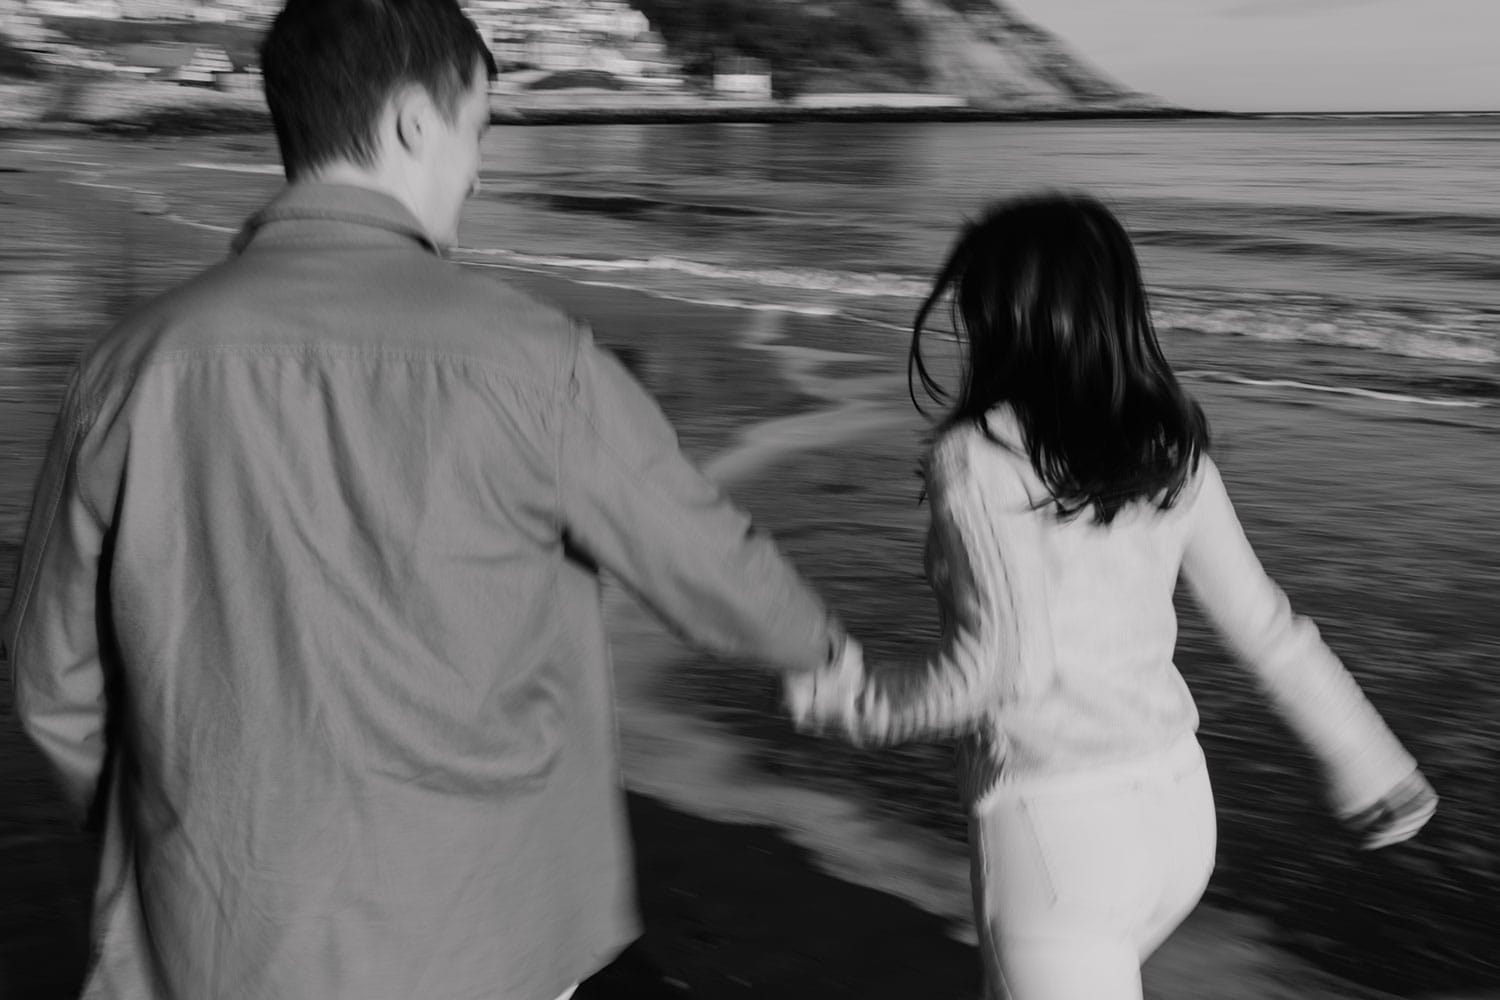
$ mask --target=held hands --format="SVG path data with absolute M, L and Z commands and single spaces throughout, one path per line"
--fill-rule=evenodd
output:
M 786 706 L 798 731 L 821 735 L 830 727 L 837 733 L 853 741 L 858 741 L 858 701 L 865 679 L 861 644 L 851 637 L 846 637 L 834 660 L 827 666 L 814 671 L 805 671 L 786 675 L 784 685 Z
M 1415 771 L 1381 799 L 1365 810 L 1344 819 L 1345 824 L 1359 839 L 1362 850 L 1375 850 L 1403 842 L 1414 836 L 1434 815 L 1438 801 L 1437 795 L 1420 771 Z

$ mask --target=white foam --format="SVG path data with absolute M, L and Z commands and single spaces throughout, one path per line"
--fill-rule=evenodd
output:
M 927 293 L 928 283 L 904 275 L 875 272 L 839 271 L 815 268 L 741 268 L 664 255 L 647 258 L 617 258 L 607 259 L 522 253 L 507 248 L 463 248 L 463 253 L 514 261 L 518 263 L 585 271 L 678 273 L 698 278 L 733 281 L 757 286 L 823 292 L 854 297 L 919 298 Z
M 1175 292 L 1157 296 L 1153 316 L 1159 328 L 1285 343 L 1306 343 L 1358 349 L 1409 357 L 1489 366 L 1500 361 L 1500 324 L 1493 313 L 1459 307 L 1434 310 L 1424 319 L 1377 307 L 1340 307 L 1338 303 L 1311 296 L 1283 296 L 1236 291 L 1232 297 L 1209 298 Z
M 1266 341 L 1324 344 L 1419 358 L 1483 365 L 1500 362 L 1500 347 L 1493 315 L 1453 308 L 1425 320 L 1373 306 L 1348 309 L 1313 294 L 1237 291 L 1231 296 L 1163 288 L 1154 298 L 1157 326 Z M 639 275 L 675 275 L 716 283 L 852 298 L 916 302 L 929 294 L 929 282 L 908 275 L 809 268 L 742 268 L 666 255 L 647 258 L 588 258 L 479 247 L 464 249 L 465 254 L 524 268 Z M 756 305 L 736 296 L 691 296 L 679 291 L 660 291 L 644 281 L 618 284 L 665 298 L 751 309 Z M 784 304 L 770 303 L 770 309 L 788 309 Z
M 684 295 L 646 286 L 607 281 L 574 279 L 572 283 L 586 286 L 609 288 L 632 291 L 665 300 L 703 306 L 761 312 L 777 312 L 824 318 L 839 316 L 840 312 L 836 307 L 817 305 L 802 305 L 783 303 L 750 302 L 726 297 L 703 298 Z
M 1190 370 L 1179 373 L 1180 377 L 1266 388 L 1285 388 L 1303 391 L 1357 397 L 1397 403 L 1450 408 L 1482 408 L 1488 405 L 1484 400 L 1429 397 L 1349 386 L 1337 386 L 1304 382 L 1295 380 L 1259 378 L 1223 372 Z
M 190 227 L 223 234 L 235 234 L 240 230 L 236 227 L 204 222 L 188 218 L 175 213 L 168 213 L 163 217 L 171 222 Z
M 279 164 L 218 163 L 203 161 L 184 161 L 178 165 L 185 168 L 262 175 L 284 176 L 284 168 Z
M 836 317 L 842 313 L 834 306 L 769 302 L 753 302 L 727 297 L 698 297 L 670 291 L 644 284 L 593 279 L 569 278 L 570 283 L 583 286 L 616 289 L 637 293 L 664 300 L 711 307 L 760 312 L 777 312 L 824 318 Z M 545 275 L 552 274 L 543 268 L 516 263 L 481 261 L 464 261 L 469 266 L 493 268 Z

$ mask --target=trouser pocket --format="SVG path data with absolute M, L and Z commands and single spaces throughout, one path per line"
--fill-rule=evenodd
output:
M 1119 784 L 1078 793 L 1023 794 L 1016 803 L 1035 846 L 1040 879 L 1054 908 L 1076 918 L 1101 921 L 1117 927 L 1130 927 L 1145 919 L 1154 909 L 1162 881 L 1159 861 L 1150 839 L 1148 813 L 1156 794 L 1141 781 L 1124 781 Z

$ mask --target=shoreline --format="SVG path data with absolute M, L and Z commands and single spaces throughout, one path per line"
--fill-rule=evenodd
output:
M 812 107 L 788 104 L 724 104 L 708 101 L 697 104 L 652 106 L 645 104 L 623 107 L 599 105 L 554 106 L 510 106 L 493 111 L 492 124 L 520 125 L 750 123 L 982 122 L 1146 120 L 1178 120 L 1227 117 L 1219 113 L 1166 108 L 1075 108 L 995 109 L 967 106 L 924 107 L 866 104 L 832 107 Z
M 602 96 L 553 92 L 531 96 L 494 91 L 491 95 L 492 125 L 658 124 L 732 123 L 977 122 L 1132 120 L 1178 120 L 1239 117 L 1233 113 L 1151 105 L 1045 106 L 990 107 L 912 102 L 911 95 L 849 95 L 849 100 L 834 104 L 802 104 L 779 101 L 741 101 L 717 98 L 641 95 L 635 99 L 614 91 Z M 54 80 L 25 82 L 0 79 L 0 139 L 58 132 L 128 137 L 264 133 L 272 130 L 270 114 L 258 89 L 226 91 L 161 83 L 128 83 L 111 80 Z
M 556 92 L 530 96 L 493 91 L 491 95 L 491 125 L 504 126 L 660 124 L 883 123 L 972 123 L 1174 121 L 1391 121 L 1457 117 L 1500 118 L 1500 111 L 1348 112 L 1292 111 L 1230 111 L 1141 104 L 1003 107 L 911 101 L 912 94 L 852 95 L 838 103 L 805 104 L 782 101 L 741 101 L 719 98 L 641 95 L 637 100 L 614 91 L 602 96 Z M 62 81 L 24 82 L 0 79 L 0 140 L 61 133 L 131 138 L 270 133 L 273 124 L 258 89 L 226 91 L 172 84 Z
M 491 125 L 516 127 L 729 124 L 847 124 L 914 123 L 983 124 L 1069 122 L 1319 121 L 1370 122 L 1470 117 L 1500 119 L 1500 112 L 1372 112 L 1368 113 L 1195 111 L 1176 109 L 1064 109 L 1006 110 L 965 107 L 929 108 L 881 107 L 809 108 L 793 106 L 719 106 L 708 103 L 698 106 L 591 106 L 496 109 L 491 116 Z M 271 134 L 273 130 L 268 111 L 230 106 L 221 108 L 158 108 L 121 117 L 0 122 L 0 142 L 62 134 L 128 139 Z
M 706 103 L 700 106 L 626 107 L 592 106 L 497 109 L 491 113 L 492 126 L 535 127 L 566 125 L 626 125 L 818 123 L 833 124 L 882 123 L 972 123 L 1224 119 L 1240 117 L 1226 113 L 1159 110 L 991 110 L 976 108 L 919 109 L 896 107 L 805 108 L 793 106 L 719 106 Z M 61 133 L 123 138 L 261 134 L 273 131 L 269 112 L 232 106 L 225 108 L 161 108 L 127 116 L 85 120 L 59 119 L 0 125 L 0 140 Z

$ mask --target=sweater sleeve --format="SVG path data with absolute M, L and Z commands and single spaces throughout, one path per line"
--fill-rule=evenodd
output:
M 1417 764 L 1397 740 L 1336 655 L 1326 645 L 1313 621 L 1294 613 L 1285 594 L 1266 573 L 1247 540 L 1216 466 L 1207 457 L 1182 571 L 1195 597 L 1237 657 L 1249 667 L 1281 716 L 1322 765 L 1327 776 L 1332 804 L 1338 816 L 1347 817 L 1369 807 L 1414 771 Z
M 866 742 L 890 744 L 913 739 L 953 736 L 968 731 L 1002 699 L 1027 696 L 1051 670 L 1051 645 L 1035 513 L 1021 480 L 1007 470 L 1000 476 L 981 477 L 972 456 L 977 430 L 947 434 L 932 450 L 927 469 L 931 516 L 928 540 L 928 575 L 943 616 L 943 628 L 938 648 L 922 662 L 872 669 L 859 699 L 858 731 Z

